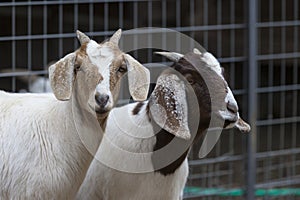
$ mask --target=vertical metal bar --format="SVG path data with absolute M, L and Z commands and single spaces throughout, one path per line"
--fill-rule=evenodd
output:
M 235 31 L 234 29 L 230 29 L 230 42 L 231 40 L 230 47 L 230 57 L 234 57 L 235 55 Z M 236 1 L 232 0 L 230 2 L 230 23 L 233 24 L 235 23 L 235 2 Z M 235 88 L 234 82 L 235 72 L 235 63 L 231 62 L 230 65 L 230 86 L 234 88 Z
M 208 25 L 208 0 L 204 0 L 203 3 L 203 11 L 204 9 L 203 16 L 203 25 Z M 204 31 L 203 37 L 203 41 L 205 42 L 203 42 L 204 48 L 208 48 L 208 31 Z
M 221 30 L 217 30 L 217 50 L 216 54 L 219 59 L 222 55 L 222 32 Z M 216 15 L 217 21 L 217 25 L 221 25 L 222 23 L 222 1 L 217 1 L 217 17 Z M 216 145 L 216 157 L 221 156 L 221 142 L 219 139 L 219 141 Z M 216 162 L 215 167 L 216 172 L 220 172 L 220 164 Z M 222 177 L 218 176 L 218 177 L 216 176 L 215 180 L 217 185 L 221 184 L 220 183 L 220 178 Z
M 153 7 L 152 5 L 152 1 L 148 1 L 148 27 L 152 27 L 152 19 L 153 15 L 152 11 Z M 148 53 L 147 55 L 149 64 L 151 61 L 152 63 L 152 53 L 151 49 L 148 49 Z M 149 47 L 153 46 L 152 45 L 152 36 L 150 33 L 148 36 L 148 40 L 147 42 Z
M 137 28 L 138 26 L 138 2 L 135 1 L 133 4 L 133 11 L 134 9 L 133 18 L 133 24 L 134 28 Z M 134 35 L 134 49 L 138 49 L 138 35 Z M 134 57 L 138 57 L 138 51 L 134 51 Z
M 220 57 L 222 56 L 222 30 L 217 30 L 217 56 Z M 221 25 L 222 23 L 222 1 L 217 1 L 217 25 Z
M 162 9 L 161 7 L 162 15 L 162 27 L 165 28 L 166 28 L 167 24 L 167 2 L 166 0 L 162 0 Z M 166 34 L 162 34 L 162 45 L 163 49 L 166 49 Z
M 176 0 L 176 28 L 182 27 L 181 26 L 181 2 L 180 0 Z M 176 35 L 176 52 L 182 52 L 180 51 L 181 49 L 181 43 L 180 36 L 178 35 Z M 184 51 L 183 53 L 185 53 Z
M 133 4 L 133 8 L 134 12 L 133 18 L 134 28 L 137 28 L 138 26 L 138 2 L 135 1 Z
M 235 31 L 234 29 L 230 29 L 230 57 L 234 57 L 235 55 Z M 234 88 L 235 88 L 234 80 L 235 78 L 235 64 L 236 63 L 232 62 L 230 64 L 230 86 Z M 230 24 L 234 24 L 235 22 L 235 2 L 234 0 L 230 0 Z M 234 145 L 234 141 L 235 135 L 233 131 L 230 131 L 229 147 L 233 147 Z M 229 181 L 230 184 L 229 187 L 233 187 L 233 173 L 231 173 L 228 181 Z M 233 169 L 234 164 L 233 162 L 229 162 L 229 169 Z M 232 154 L 235 154 L 234 148 L 232 148 L 233 150 Z
M 297 96 L 298 91 L 294 89 L 293 94 L 293 111 L 292 116 L 297 116 L 298 104 L 298 94 Z M 293 83 L 296 84 L 297 84 L 299 78 L 298 75 L 298 63 L 299 65 L 297 58 L 295 58 L 293 64 Z M 294 28 L 294 32 L 293 36 L 294 36 L 293 40 L 294 42 L 294 46 L 293 50 L 294 52 L 298 52 L 299 49 L 298 46 L 299 41 L 298 36 L 298 26 L 295 25 Z M 297 142 L 297 123 L 293 123 L 292 126 L 292 148 L 296 148 Z M 298 15 L 298 0 L 294 0 L 294 19 L 296 22 Z M 292 175 L 295 176 L 296 174 L 296 156 L 297 155 L 293 154 L 292 161 L 293 167 L 292 171 Z
M 195 2 L 194 0 L 190 0 L 190 10 L 189 8 L 190 12 L 190 26 L 192 26 L 192 28 L 195 24 Z M 190 36 L 191 38 L 195 38 L 195 34 L 194 31 L 191 31 Z M 192 49 L 194 46 L 194 42 L 191 41 L 190 45 L 190 49 Z
M 31 39 L 28 39 L 27 42 L 27 70 L 30 71 L 32 70 L 32 43 Z M 27 10 L 27 35 L 30 36 L 31 36 L 31 31 L 32 25 L 31 23 L 32 9 L 31 5 L 28 5 Z M 29 84 L 31 84 L 31 82 L 32 81 L 28 80 L 28 86 L 27 90 L 29 90 Z
M 124 8 L 123 2 L 119 2 L 119 20 L 118 18 L 119 23 L 119 27 L 122 28 L 123 28 L 123 24 L 125 24 L 123 22 Z
M 77 4 L 78 0 L 75 0 L 74 5 L 74 31 L 78 30 L 78 2 Z M 73 41 L 74 41 L 74 49 L 76 49 L 78 44 L 77 38 L 75 37 Z
M 286 64 L 285 59 L 281 59 L 281 68 L 280 81 L 280 85 L 285 85 L 286 69 Z M 285 112 L 285 91 L 282 91 L 280 94 L 280 118 L 284 118 Z M 285 30 L 286 32 L 285 26 L 282 26 L 281 29 L 281 39 L 280 37 L 281 43 L 281 47 L 282 53 L 285 53 L 286 49 Z M 285 133 L 285 126 L 284 124 L 280 124 L 280 149 L 284 149 Z M 285 1 L 281 1 L 281 20 L 284 21 L 286 20 L 286 14 L 285 9 L 286 11 L 286 6 Z M 282 167 L 280 168 L 279 169 L 279 178 L 283 178 L 283 168 L 285 168 L 286 167 Z M 284 162 L 282 156 L 280 156 L 280 163 Z
M 91 0 L 90 0 L 89 5 L 89 32 L 92 33 L 94 29 L 93 30 L 94 26 L 94 5 Z
M 59 35 L 63 35 L 62 34 L 63 32 L 63 9 L 62 0 L 60 0 L 59 9 L 59 28 L 58 26 Z M 59 46 L 59 51 L 58 49 L 59 54 L 59 58 L 62 57 L 63 53 L 63 41 L 61 37 L 61 36 L 58 38 Z
M 16 34 L 16 16 L 15 5 L 12 5 L 12 38 L 13 36 L 12 45 L 12 70 L 14 71 L 16 67 L 16 42 L 14 38 L 14 37 Z M 16 81 L 15 77 L 12 77 L 12 91 L 15 91 L 16 89 Z M 15 1 L 13 0 L 13 4 Z
M 105 0 L 104 7 L 104 31 L 107 32 L 109 28 L 109 24 L 108 20 L 109 16 L 109 6 L 107 2 Z
M 269 60 L 268 63 L 268 85 L 269 87 L 273 86 L 274 65 L 274 64 L 273 60 Z M 274 31 L 273 27 L 269 27 L 268 30 L 269 46 L 268 48 L 270 52 L 268 53 L 273 54 L 274 52 L 274 47 L 273 43 L 274 37 Z M 268 119 L 272 119 L 273 117 L 272 112 L 273 114 L 273 105 L 274 101 L 273 100 L 273 93 L 269 91 L 268 96 L 268 113 L 270 113 L 268 117 Z M 267 151 L 271 151 L 272 149 L 272 135 L 273 127 L 271 126 L 267 126 Z M 266 159 L 266 168 L 264 171 L 264 180 L 267 181 L 269 180 L 271 172 L 271 171 L 267 169 L 272 165 L 272 157 Z M 269 0 L 269 20 L 272 24 L 274 20 L 274 7 L 273 0 Z
M 31 64 L 32 66 L 32 43 L 31 39 L 28 39 L 27 42 L 27 68 L 30 72 L 32 68 Z M 28 36 L 31 36 L 31 31 L 32 25 L 31 20 L 32 12 L 32 8 L 30 4 L 27 9 L 28 14 L 27 21 L 28 28 L 27 33 Z
M 256 160 L 255 156 L 256 152 L 256 138 L 257 130 L 256 126 L 257 112 L 257 95 L 256 91 L 257 87 L 257 0 L 248 0 L 248 54 L 249 76 L 248 100 L 249 116 L 249 121 L 251 125 L 252 129 L 251 133 L 247 137 L 247 181 L 246 194 L 247 200 L 254 200 L 255 198 L 256 169 Z
M 48 5 L 44 4 L 43 9 L 43 34 L 45 38 L 43 40 L 43 65 L 44 69 L 46 69 L 47 61 L 47 50 L 48 46 L 47 44 L 47 40 L 45 36 L 47 35 L 47 6 Z M 45 2 L 47 1 L 45 0 L 44 0 Z

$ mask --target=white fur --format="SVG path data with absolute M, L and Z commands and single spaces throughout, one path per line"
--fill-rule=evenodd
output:
M 164 176 L 157 172 L 153 172 L 153 168 L 151 160 L 151 155 L 146 152 L 151 152 L 156 141 L 151 123 L 149 123 L 146 108 L 147 100 L 138 115 L 132 115 L 132 110 L 137 103 L 130 104 L 122 107 L 113 109 L 109 116 L 105 135 L 97 152 L 96 157 L 92 162 L 85 179 L 77 195 L 76 199 L 91 199 L 114 200 L 123 199 L 138 200 L 142 199 L 153 200 L 161 199 L 168 200 L 178 199 L 182 196 L 182 192 L 188 175 L 188 163 L 186 159 L 173 175 Z M 144 168 L 147 172 L 138 171 Z M 133 152 L 130 157 L 128 152 Z
M 75 192 L 81 183 L 92 158 L 79 137 L 73 118 L 73 113 L 71 111 L 71 101 L 57 101 L 52 94 L 12 94 L 0 92 L 0 161 L 0 199 L 72 199 Z M 90 135 L 88 134 L 84 137 L 93 137 Z M 101 141 L 95 140 L 95 144 Z
M 37 77 L 37 78 L 33 83 L 29 85 L 29 92 L 36 93 L 45 93 L 52 92 L 52 90 L 50 84 L 49 79 L 44 77 Z
M 154 167 L 151 158 L 151 154 L 156 141 L 155 132 L 149 119 L 147 108 L 148 101 L 145 101 L 143 106 L 135 116 L 132 111 L 136 107 L 137 103 L 129 104 L 120 108 L 113 109 L 108 118 L 106 130 L 104 137 L 94 159 L 91 164 L 84 181 L 79 190 L 76 199 L 86 199 L 117 200 L 121 199 L 128 200 L 138 200 L 142 199 L 153 200 L 177 200 L 183 198 L 183 191 L 188 175 L 188 162 L 186 157 L 183 162 L 174 172 L 167 175 L 166 176 L 158 172 L 154 172 Z M 209 59 L 210 64 L 216 64 L 214 59 Z M 155 89 L 151 97 L 155 97 Z M 170 84 L 178 88 L 171 81 Z M 178 93 L 175 95 L 183 95 L 183 93 Z M 169 159 L 168 155 L 165 156 L 166 160 Z M 165 97 L 166 104 L 168 102 Z M 182 99 L 186 99 L 184 96 Z M 231 100 L 229 97 L 227 100 Z
M 91 60 L 91 58 L 85 58 L 84 70 L 77 72 L 76 80 L 72 85 L 73 91 L 69 100 L 65 101 L 58 101 L 53 94 L 16 94 L 0 91 L 0 199 L 73 199 L 78 189 L 84 178 L 88 168 L 93 158 L 90 152 L 95 152 L 99 146 L 102 134 L 95 112 L 89 104 L 94 97 L 94 92 L 101 76 L 100 74 L 88 74 L 89 70 L 97 72 L 95 66 L 85 64 Z M 49 68 L 51 75 L 58 65 L 55 64 Z M 63 57 L 59 62 L 69 59 L 74 53 Z M 58 79 L 65 79 L 61 70 Z M 102 67 L 101 63 L 96 63 L 98 68 Z
M 110 66 L 114 58 L 114 55 L 110 48 L 105 46 L 101 46 L 94 41 L 92 40 L 88 43 L 86 51 L 90 58 L 92 63 L 96 65 L 97 66 L 101 66 L 101 68 L 99 68 L 99 72 L 105 78 L 101 83 L 97 85 L 95 92 L 96 93 L 108 95 L 109 97 L 107 104 L 105 108 L 110 109 L 111 109 L 113 105 L 113 101 L 112 94 L 110 90 Z

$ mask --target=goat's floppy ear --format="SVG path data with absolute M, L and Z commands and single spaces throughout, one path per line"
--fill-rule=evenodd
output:
M 191 138 L 191 134 L 188 125 L 188 111 L 186 95 L 184 82 L 175 74 L 163 73 L 159 77 L 155 88 L 151 95 L 149 102 L 150 109 L 150 113 L 153 119 L 159 126 L 177 137 L 187 140 Z
M 118 44 L 122 34 L 122 30 L 120 29 L 118 29 L 113 35 L 110 39 L 109 41 L 118 46 Z
M 89 42 L 90 40 L 90 38 L 86 35 L 78 30 L 76 31 L 77 37 L 78 39 L 81 45 L 82 45 Z
M 154 53 L 165 57 L 174 62 L 178 62 L 184 55 L 180 54 L 181 53 L 171 52 L 156 52 Z
M 74 79 L 74 68 L 75 60 L 76 56 L 75 53 L 70 53 L 63 58 L 61 59 L 57 62 L 49 67 L 49 77 L 51 85 L 51 87 L 56 98 L 63 101 L 65 100 L 69 100 L 71 96 L 72 92 L 73 85 Z
M 124 57 L 127 65 L 128 71 L 128 76 L 129 90 L 131 95 L 135 101 L 143 101 L 147 99 L 147 95 L 149 90 L 150 80 L 150 74 L 149 70 L 132 57 L 128 54 L 125 54 Z

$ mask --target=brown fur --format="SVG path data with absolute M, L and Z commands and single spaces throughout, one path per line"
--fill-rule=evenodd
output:
M 187 145 L 191 145 L 203 135 L 209 126 L 211 118 L 211 113 L 227 105 L 224 102 L 227 92 L 226 90 L 227 82 L 219 76 L 216 72 L 209 68 L 199 55 L 192 53 L 188 53 L 181 59 L 173 64 L 171 67 L 180 73 L 186 81 L 188 106 L 188 119 L 190 131 L 192 135 L 193 141 L 187 141 L 176 137 L 172 134 L 162 129 L 156 135 L 157 140 L 153 150 L 157 150 L 164 147 L 173 140 L 178 143 L 178 148 L 183 148 Z M 185 159 L 191 146 L 185 151 L 181 153 L 183 154 L 176 160 L 167 166 L 156 171 L 166 176 L 175 172 Z M 155 157 L 155 153 L 152 159 L 154 167 L 159 164 L 161 157 Z M 193 93 L 196 95 L 198 102 L 191 101 L 190 95 Z M 199 106 L 199 114 L 195 112 L 195 106 Z M 194 120 L 200 115 L 199 122 Z M 212 102 L 213 100 L 216 106 L 212 108 Z M 189 85 L 188 81 L 193 82 Z

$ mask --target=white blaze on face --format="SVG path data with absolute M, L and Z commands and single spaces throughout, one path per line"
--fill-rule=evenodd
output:
M 222 77 L 223 80 L 224 78 L 222 74 L 222 70 L 220 66 L 220 64 L 216 58 L 210 53 L 209 52 L 205 52 L 204 54 L 203 52 L 203 57 L 209 67 L 213 70 L 221 77 Z
M 103 81 L 99 84 L 97 85 L 95 93 L 97 93 L 101 95 L 108 95 L 109 99 L 107 105 L 108 107 L 112 106 L 113 100 L 112 95 L 110 89 L 110 66 L 113 60 L 114 56 L 113 52 L 110 48 L 106 46 L 102 46 L 92 40 L 91 39 L 87 46 L 86 51 L 92 63 L 98 67 L 99 74 L 100 73 L 103 77 Z
M 218 61 L 211 53 L 207 52 L 205 52 L 204 54 L 203 52 L 203 57 L 206 62 L 208 65 L 213 70 L 223 79 L 226 84 L 227 90 L 227 94 L 225 98 L 225 102 L 226 104 L 228 103 L 237 108 L 238 108 L 238 106 L 233 94 L 224 77 L 222 73 L 222 69 L 219 62 Z M 231 118 L 233 114 L 227 111 L 220 111 L 221 115 L 225 117 L 226 118 Z

